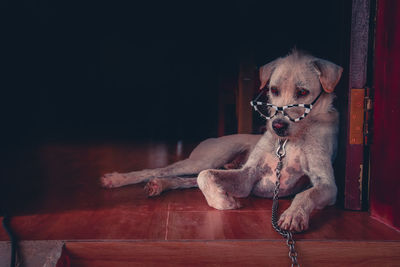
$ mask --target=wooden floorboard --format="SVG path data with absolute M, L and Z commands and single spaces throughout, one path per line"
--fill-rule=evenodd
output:
M 241 210 L 225 211 L 218 211 L 209 207 L 201 193 L 197 188 L 192 190 L 169 192 L 160 198 L 149 199 L 142 194 L 140 199 L 137 195 L 126 199 L 126 203 L 122 203 L 112 207 L 99 207 L 95 209 L 80 209 L 57 212 L 15 216 L 11 220 L 11 226 L 19 238 L 25 240 L 78 240 L 111 239 L 122 240 L 126 239 L 147 240 L 184 240 L 188 239 L 199 240 L 250 239 L 280 239 L 279 235 L 272 229 L 270 221 L 272 201 L 267 199 L 249 198 L 242 202 L 248 203 Z M 311 218 L 310 228 L 307 232 L 295 235 L 299 240 L 400 240 L 400 233 L 371 218 L 367 212 L 349 212 L 333 207 L 314 213 Z M 142 192 L 142 187 L 137 185 L 125 190 Z M 0 234 L 0 240 L 8 240 L 6 233 L 2 228 Z M 282 201 L 282 206 L 288 206 L 289 201 Z M 110 192 L 110 194 L 118 194 L 118 192 Z

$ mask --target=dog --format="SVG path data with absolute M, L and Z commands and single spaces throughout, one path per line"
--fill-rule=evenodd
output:
M 268 114 L 261 114 L 267 120 L 266 125 L 267 131 L 262 135 L 238 134 L 208 139 L 199 144 L 193 151 L 188 158 L 163 168 L 143 170 L 126 173 L 109 173 L 100 178 L 103 187 L 110 188 L 147 181 L 145 188 L 150 196 L 155 196 L 165 190 L 181 188 L 199 187 L 209 206 L 221 210 L 241 208 L 237 198 L 243 198 L 253 194 L 257 196 L 269 198 L 273 197 L 276 179 L 274 171 L 278 163 L 276 152 L 279 140 L 287 140 L 286 155 L 283 159 L 283 168 L 281 172 L 279 197 L 295 195 L 291 205 L 280 216 L 278 223 L 282 229 L 299 232 L 307 230 L 309 226 L 309 218 L 312 210 L 335 204 L 337 193 L 332 163 L 336 153 L 339 115 L 333 106 L 334 95 L 333 91 L 340 79 L 343 68 L 329 61 L 314 57 L 304 52 L 294 50 L 287 55 L 260 67 L 261 93 L 268 96 L 269 103 L 251 102 L 259 112 L 261 106 L 267 107 Z

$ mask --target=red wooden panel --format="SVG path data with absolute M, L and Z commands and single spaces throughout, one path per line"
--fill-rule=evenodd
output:
M 373 138 L 373 143 L 371 149 L 371 192 L 370 199 L 371 214 L 382 221 L 400 230 L 400 166 L 399 162 L 400 144 L 400 140 L 399 136 L 400 130 L 400 49 L 400 20 L 398 19 L 400 15 L 400 1 L 378 0 L 376 37 L 374 78 L 375 96 Z

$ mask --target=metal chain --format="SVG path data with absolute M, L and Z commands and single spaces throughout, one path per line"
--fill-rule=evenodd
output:
M 271 220 L 273 228 L 282 236 L 286 239 L 286 243 L 289 248 L 289 257 L 292 262 L 292 266 L 300 266 L 296 259 L 298 255 L 295 249 L 295 242 L 293 236 L 293 232 L 285 230 L 279 227 L 278 222 L 279 194 L 280 182 L 281 172 L 283 165 L 283 158 L 285 157 L 286 153 L 285 147 L 288 139 L 283 140 L 279 138 L 278 147 L 276 151 L 276 155 L 279 160 L 275 172 L 277 180 L 276 179 L 275 187 L 273 195 L 273 199 L 272 212 Z

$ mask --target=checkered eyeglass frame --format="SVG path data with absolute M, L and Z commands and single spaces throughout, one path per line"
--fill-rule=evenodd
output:
M 260 114 L 261 117 L 268 120 L 274 117 L 276 114 L 281 113 L 287 118 L 291 121 L 296 122 L 297 122 L 305 118 L 311 111 L 314 105 L 320 97 L 323 91 L 321 91 L 317 97 L 309 104 L 296 104 L 281 106 L 281 107 L 273 105 L 269 103 L 257 101 L 264 94 L 267 89 L 262 89 L 262 90 L 253 101 L 250 102 L 250 104 L 254 109 L 256 111 Z M 300 107 L 304 108 L 304 112 L 301 116 L 294 118 L 290 117 L 285 111 L 286 110 L 294 107 Z M 268 107 L 269 107 L 275 110 L 275 113 L 271 116 L 263 114 L 258 108 L 259 106 Z

